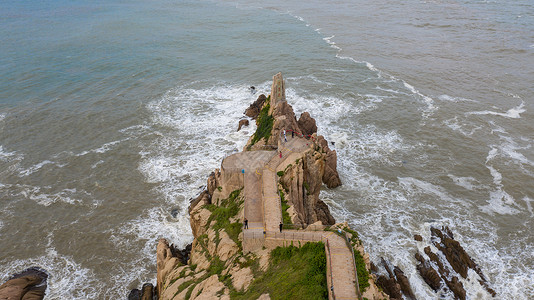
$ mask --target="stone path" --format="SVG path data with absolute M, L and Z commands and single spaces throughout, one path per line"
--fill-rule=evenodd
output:
M 318 231 L 284 230 L 280 233 L 279 226 L 282 219 L 281 207 L 276 174 L 277 170 L 284 170 L 286 166 L 302 156 L 304 151 L 309 147 L 309 141 L 303 138 L 293 137 L 288 137 L 288 141 L 280 144 L 278 151 L 247 151 L 238 153 L 228 157 L 223 162 L 223 169 L 245 169 L 244 180 L 245 216 L 249 221 L 249 229 L 244 230 L 244 249 L 249 251 L 263 247 L 272 248 L 288 242 L 294 242 L 321 241 L 325 243 L 327 258 L 327 281 L 329 289 L 329 299 L 358 299 L 356 288 L 356 273 L 354 267 L 353 255 L 344 238 L 331 231 Z M 281 159 L 279 151 L 283 153 Z

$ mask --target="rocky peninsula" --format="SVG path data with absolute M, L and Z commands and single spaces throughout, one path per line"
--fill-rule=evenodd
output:
M 163 238 L 157 244 L 157 283 L 155 288 L 146 283 L 142 290 L 132 290 L 128 299 L 225 299 L 332 299 L 339 298 L 364 299 L 389 299 L 375 284 L 375 276 L 370 274 L 371 264 L 357 233 L 345 223 L 336 223 L 328 207 L 320 198 L 321 187 L 334 188 L 342 184 L 337 171 L 337 152 L 330 149 L 324 137 L 317 134 L 316 122 L 307 111 L 297 119 L 291 105 L 286 101 L 284 81 L 280 72 L 274 78 L 270 96 L 260 95 L 244 114 L 256 122 L 257 130 L 249 139 L 243 151 L 226 157 L 218 168 L 208 176 L 206 188 L 201 194 L 190 202 L 189 210 L 191 227 L 194 237 L 192 244 L 183 250 L 177 249 Z M 240 122 L 239 127 L 247 126 L 246 122 Z

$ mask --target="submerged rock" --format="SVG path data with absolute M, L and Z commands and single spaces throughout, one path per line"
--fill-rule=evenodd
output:
M 11 300 L 11 299 L 38 300 L 43 299 L 46 293 L 48 275 L 45 270 L 38 267 L 31 267 L 19 273 L 15 274 L 11 277 L 3 284 L 0 287 L 0 299 L 4 299 Z

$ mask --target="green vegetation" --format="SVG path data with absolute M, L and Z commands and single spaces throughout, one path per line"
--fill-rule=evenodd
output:
M 264 106 L 260 112 L 256 122 L 257 124 L 257 128 L 250 145 L 254 145 L 257 142 L 263 138 L 267 141 L 270 137 L 274 121 L 273 115 L 269 115 L 270 103 L 270 95 L 266 101 Z
M 247 291 L 243 292 L 232 290 L 230 295 L 232 299 L 257 299 L 262 293 L 269 293 L 272 300 L 283 299 L 327 299 L 328 295 L 326 279 L 326 256 L 323 242 L 316 243 L 306 243 L 300 248 L 294 246 L 284 247 L 278 247 L 271 252 L 271 262 L 267 271 L 263 274 L 259 274 L 251 284 Z
M 289 207 L 288 202 L 285 198 L 283 190 L 280 189 L 279 191 L 281 202 L 282 213 L 283 223 L 284 225 L 291 224 L 292 224 L 291 218 L 287 210 L 288 210 L 290 206 Z
M 281 177 L 284 175 L 284 171 L 278 171 L 277 174 L 280 178 Z
M 365 262 L 362 255 L 361 254 L 358 250 L 354 250 L 354 255 L 358 278 L 359 288 L 362 293 L 370 286 L 369 281 L 369 274 L 366 268 Z
M 352 235 L 351 242 L 355 243 L 353 245 L 360 242 L 358 233 L 357 232 L 353 230 L 348 227 L 344 227 L 343 230 L 346 232 L 351 234 Z
M 308 183 L 307 182 L 303 182 L 303 186 L 304 186 L 306 190 L 306 194 L 309 195 L 310 195 L 310 188 Z
M 212 212 L 208 220 L 207 225 L 209 227 L 213 221 L 217 222 L 212 227 L 216 232 L 216 244 L 218 244 L 219 238 L 219 231 L 222 229 L 226 231 L 231 239 L 242 249 L 242 244 L 238 237 L 242 230 L 242 225 L 240 222 L 230 223 L 230 219 L 238 214 L 241 206 L 243 205 L 244 200 L 239 197 L 241 190 L 235 190 L 230 194 L 228 198 L 221 201 L 221 205 L 219 206 L 212 204 L 206 205 L 206 208 Z

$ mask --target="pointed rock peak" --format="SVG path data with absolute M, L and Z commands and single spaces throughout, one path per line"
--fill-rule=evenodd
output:
M 277 102 L 286 101 L 285 90 L 285 86 L 281 71 L 280 72 L 273 76 L 273 81 L 271 91 L 271 103 L 270 103 L 272 108 L 276 107 Z

